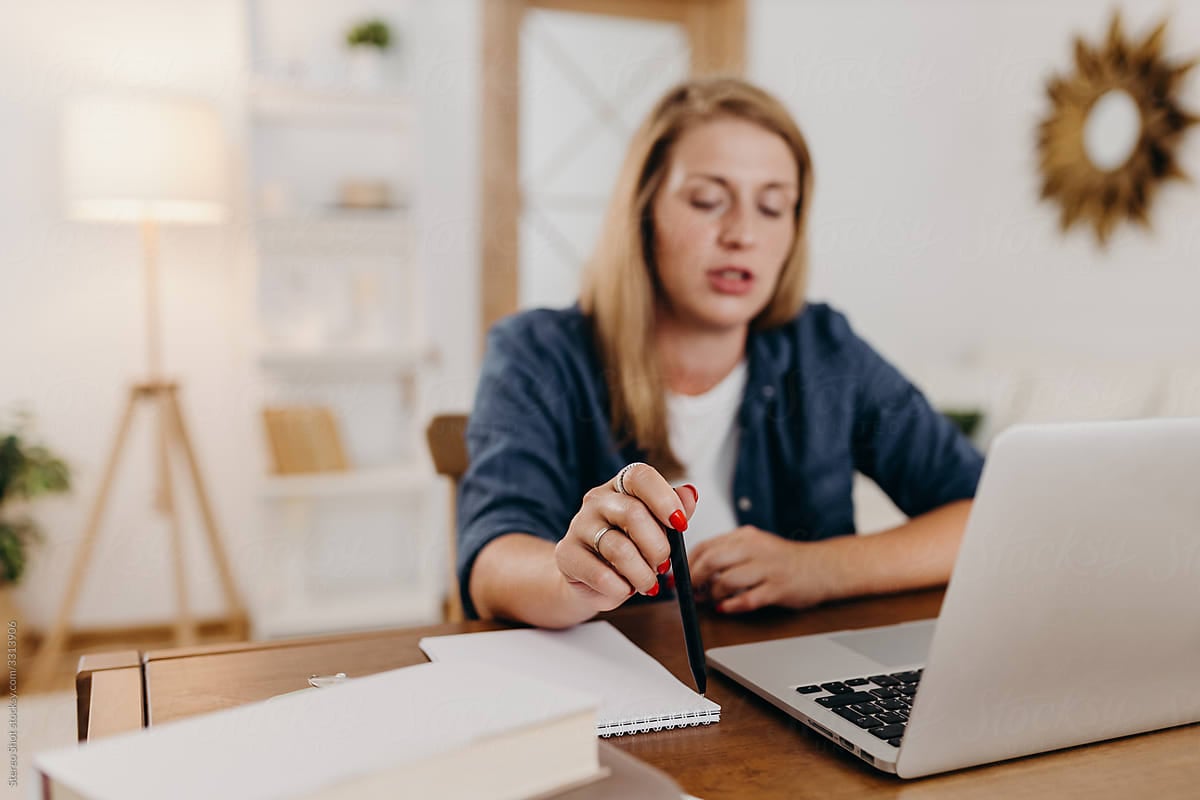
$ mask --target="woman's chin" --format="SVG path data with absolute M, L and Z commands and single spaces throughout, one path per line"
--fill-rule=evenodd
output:
M 740 298 L 733 303 L 726 298 L 722 298 L 718 301 L 706 303 L 694 309 L 690 317 L 697 326 L 709 330 L 737 329 L 746 327 L 761 311 L 764 304 L 756 303 Z
M 708 309 L 691 314 L 685 319 L 695 329 L 712 333 L 726 331 L 739 331 L 750 325 L 750 321 L 756 317 L 757 313 L 752 309 Z

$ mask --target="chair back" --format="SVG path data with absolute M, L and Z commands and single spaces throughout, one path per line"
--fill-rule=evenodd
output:
M 457 558 L 456 525 L 456 505 L 458 482 L 468 467 L 468 456 L 465 438 L 468 416 L 464 414 L 445 414 L 433 417 L 426 428 L 426 436 L 429 449 L 436 471 L 450 479 L 451 483 L 447 549 L 449 573 L 448 592 L 443 604 L 444 614 L 447 621 L 456 622 L 464 619 L 455 566 Z

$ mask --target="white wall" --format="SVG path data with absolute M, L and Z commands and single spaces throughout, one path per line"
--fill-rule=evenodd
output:
M 237 159 L 243 46 L 240 4 L 232 0 L 167 4 L 148 0 L 55 0 L 46 3 L 7 3 L 0 29 L 0 312 L 6 344 L 0 351 L 0 410 L 23 406 L 35 412 L 43 439 L 74 466 L 74 496 L 38 505 L 37 512 L 48 538 L 36 552 L 19 596 L 29 626 L 46 625 L 54 612 L 126 398 L 126 387 L 145 373 L 141 259 L 137 228 L 65 222 L 59 200 L 58 126 L 62 101 L 71 94 L 127 86 L 182 91 L 211 98 L 223 114 Z M 170 373 L 182 380 L 184 410 L 241 583 L 248 587 L 254 572 L 253 505 L 248 488 L 260 473 L 260 447 L 245 447 L 260 435 L 251 418 L 250 364 L 246 349 L 251 293 L 236 179 L 232 222 L 220 227 L 164 229 L 161 240 L 165 361 Z M 150 510 L 152 444 L 148 413 L 138 426 L 115 490 L 75 618 L 81 625 L 108 625 L 165 619 L 173 611 L 166 529 Z M 214 613 L 220 606 L 215 574 L 200 547 L 199 529 L 193 525 L 186 532 L 192 560 L 195 609 Z
M 749 77 L 778 95 L 797 117 L 812 149 L 817 177 L 812 220 L 812 295 L 843 307 L 861 333 L 905 367 L 933 360 L 960 361 L 995 352 L 1057 351 L 1088 356 L 1195 356 L 1200 350 L 1200 324 L 1195 313 L 1200 292 L 1200 189 L 1178 182 L 1163 189 L 1152 210 L 1153 234 L 1122 227 L 1106 252 L 1095 246 L 1090 231 L 1077 228 L 1064 238 L 1057 230 L 1057 206 L 1038 202 L 1036 127 L 1046 109 L 1045 79 L 1072 68 L 1073 36 L 1082 32 L 1090 43 L 1103 39 L 1112 4 L 1081 0 L 985 2 L 942 0 L 751 0 L 749 12 Z M 1158 19 L 1170 15 L 1167 55 L 1178 61 L 1200 53 L 1200 3 L 1127 2 L 1122 5 L 1128 31 L 1144 36 Z M 1183 167 L 1200 180 L 1200 128 L 1185 138 Z M 1185 86 L 1186 105 L 1200 110 L 1200 67 Z

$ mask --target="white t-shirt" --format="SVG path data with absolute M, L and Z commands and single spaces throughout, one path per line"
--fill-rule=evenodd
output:
M 691 483 L 696 487 L 700 498 L 695 515 L 690 519 L 685 539 L 689 546 L 699 541 L 732 531 L 737 525 L 733 504 L 733 479 L 738 447 L 738 410 L 744 395 L 748 372 L 744 358 L 722 381 L 704 394 L 691 396 L 667 392 L 666 399 L 669 438 L 672 450 L 684 467 L 684 479 L 678 483 Z

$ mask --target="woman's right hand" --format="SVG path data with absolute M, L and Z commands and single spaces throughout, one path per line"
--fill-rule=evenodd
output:
M 558 568 L 565 578 L 571 599 L 596 613 L 618 607 L 636 592 L 652 596 L 658 593 L 658 576 L 670 567 L 670 550 L 663 526 L 671 526 L 683 533 L 696 507 L 697 493 L 688 483 L 676 490 L 651 466 L 639 462 L 625 468 L 623 480 L 618 484 L 620 473 L 611 480 L 588 491 L 564 538 L 556 546 L 555 557 Z M 611 529 L 600 538 L 599 553 L 593 546 L 597 533 L 605 528 Z

